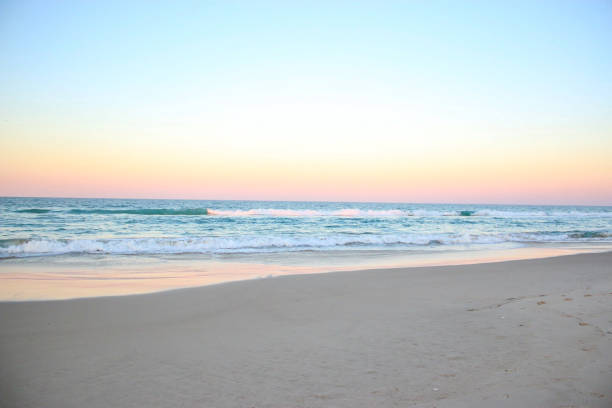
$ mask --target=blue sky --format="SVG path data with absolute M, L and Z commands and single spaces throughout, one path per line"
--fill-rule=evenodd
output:
M 282 93 L 285 87 L 317 86 L 343 89 L 364 84 L 373 90 L 454 94 L 459 102 L 488 104 L 492 98 L 523 115 L 534 113 L 608 115 L 612 81 L 612 3 L 603 1 L 473 2 L 317 2 L 175 2 L 109 2 L 4 1 L 1 8 L 2 86 L 11 98 L 98 105 L 151 95 L 152 100 L 137 99 L 141 103 L 154 103 L 157 98 L 189 95 L 194 89 L 207 93 L 241 92 L 242 87 L 267 88 Z
M 234 146 L 248 145 L 253 137 L 292 149 L 283 139 L 300 130 L 275 123 L 275 107 L 295 106 L 277 113 L 307 124 L 310 120 L 328 123 L 329 132 L 319 129 L 311 136 L 317 144 L 336 137 L 346 138 L 340 145 L 359 144 L 374 137 L 397 139 L 414 122 L 413 137 L 418 144 L 429 137 L 440 145 L 488 145 L 501 158 L 505 148 L 585 150 L 584 155 L 612 153 L 612 3 L 608 1 L 507 1 L 299 2 L 1 1 L 0 6 L 0 51 L 4 57 L 0 69 L 0 128 L 2 140 L 16 150 L 26 151 L 28 144 L 74 144 L 76 155 L 101 142 L 120 145 L 128 134 L 138 142 L 154 144 L 161 149 L 172 138 L 182 138 L 186 146 L 220 129 L 216 139 L 232 139 Z M 342 119 L 362 116 L 367 109 L 406 113 L 406 123 L 401 123 L 402 114 L 373 116 L 366 126 L 375 133 L 351 142 L 352 127 L 341 136 Z M 226 122 L 240 121 L 241 115 L 263 105 L 270 108 L 258 118 L 250 118 L 254 133 L 246 136 L 243 129 L 229 131 Z M 337 119 L 324 119 L 325 111 L 343 106 Z M 435 161 L 435 146 L 427 150 Z M 243 135 L 223 136 L 240 131 Z

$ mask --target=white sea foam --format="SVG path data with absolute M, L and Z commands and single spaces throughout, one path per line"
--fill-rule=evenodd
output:
M 472 216 L 483 217 L 506 218 L 565 217 L 571 218 L 584 217 L 612 217 L 612 211 L 599 211 L 595 212 L 589 211 L 511 211 L 488 209 L 462 210 L 430 210 L 426 209 L 404 210 L 395 209 L 387 210 L 365 210 L 353 208 L 347 208 L 329 211 L 309 209 L 292 210 L 288 209 L 277 209 L 263 208 L 244 210 L 227 210 L 207 208 L 207 214 L 212 216 L 235 217 L 260 216 L 275 217 L 336 217 L 359 218 L 394 217 L 468 217 Z
M 365 217 L 397 217 L 410 215 L 409 213 L 399 210 L 364 210 L 349 208 L 331 211 L 323 211 L 306 209 L 300 210 L 278 209 L 260 209 L 238 210 L 223 210 L 207 208 L 208 215 L 232 217 L 255 216 L 284 217 L 352 217 L 356 218 Z
M 612 242 L 612 236 L 604 233 L 597 234 L 557 233 L 475 234 L 389 234 L 385 235 L 367 234 L 353 235 L 343 234 L 320 236 L 295 236 L 267 235 L 228 237 L 158 238 L 96 239 L 83 239 L 61 240 L 36 239 L 26 240 L 0 247 L 0 258 L 65 254 L 160 254 L 201 253 L 206 254 L 225 253 L 273 252 L 312 250 L 335 250 L 379 248 L 402 248 L 451 245 L 493 244 L 507 242 Z

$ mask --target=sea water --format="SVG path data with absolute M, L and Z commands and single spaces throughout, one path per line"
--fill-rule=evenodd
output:
M 450 253 L 515 250 L 519 248 L 539 246 L 559 247 L 568 246 L 610 247 L 612 243 L 612 207 L 573 206 L 494 205 L 318 202 L 100 199 L 44 198 L 12 198 L 0 198 L 0 267 L 19 269 L 20 265 L 51 265 L 59 261 L 97 264 L 101 258 L 108 271 L 130 259 L 162 260 L 170 270 L 174 264 L 196 259 L 218 262 L 239 262 L 253 265 L 293 263 L 303 266 L 325 263 L 329 265 L 342 264 L 357 267 L 360 260 L 376 266 L 376 261 L 398 256 L 406 261 L 413 257 L 437 257 Z
M 484 244 L 551 242 L 612 242 L 612 207 L 411 204 L 319 202 L 210 201 L 40 198 L 0 198 L 0 257 L 54 256 L 60 254 L 124 254 L 253 253 L 298 251 L 389 250 L 438 250 L 447 247 L 477 248 Z

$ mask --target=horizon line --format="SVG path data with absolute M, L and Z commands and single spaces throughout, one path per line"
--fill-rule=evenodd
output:
M 119 200 L 143 200 L 198 201 L 228 201 L 237 202 L 241 201 L 262 202 L 273 202 L 278 203 L 282 202 L 297 203 L 343 203 L 366 204 L 392 204 L 415 205 L 479 205 L 484 206 L 488 205 L 509 206 L 544 206 L 567 207 L 612 207 L 612 204 L 540 204 L 518 203 L 501 203 L 489 202 L 485 203 L 465 202 L 415 202 L 393 201 L 388 201 L 330 200 L 288 200 L 250 199 L 222 199 L 200 198 L 153 198 L 115 197 L 83 196 L 79 197 L 69 196 L 7 196 L 1 195 L 0 199 L 11 198 L 36 199 L 76 199 Z

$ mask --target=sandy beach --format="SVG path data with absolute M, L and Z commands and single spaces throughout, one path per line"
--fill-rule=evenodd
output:
M 277 277 L 142 295 L 53 301 L 0 303 L 0 406 L 7 407 L 343 407 L 612 407 L 612 252 L 540 259 L 469 265 L 390 269 Z

